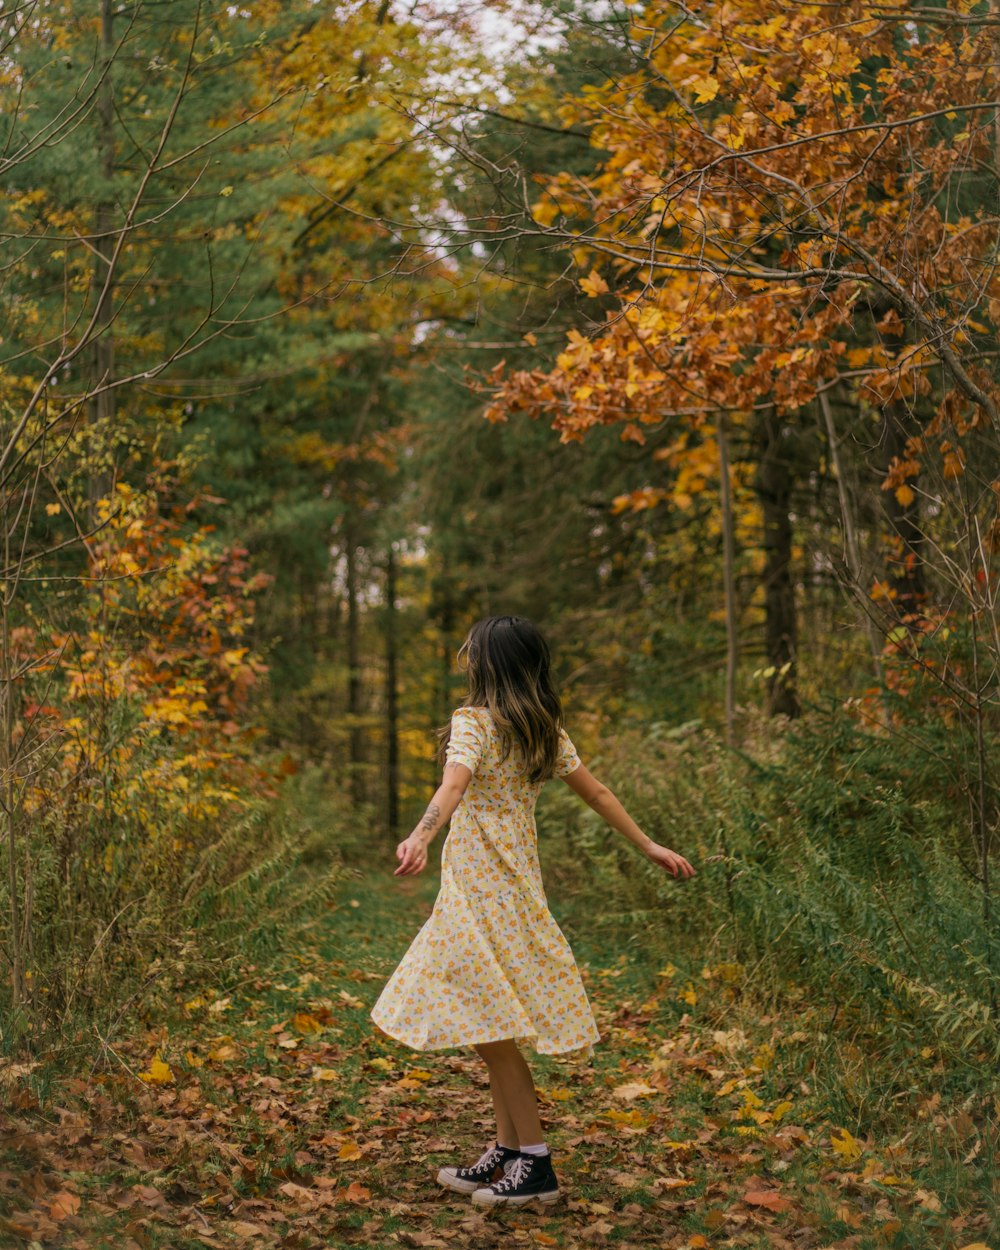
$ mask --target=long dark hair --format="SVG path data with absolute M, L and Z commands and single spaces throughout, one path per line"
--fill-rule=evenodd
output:
M 458 652 L 458 664 L 467 668 L 468 694 L 464 707 L 488 707 L 500 737 L 502 752 L 501 762 L 507 759 L 515 743 L 521 750 L 528 779 L 535 784 L 553 777 L 559 748 L 559 733 L 562 723 L 561 701 L 551 674 L 549 648 L 542 634 L 530 620 L 521 616 L 493 616 L 482 619 L 472 627 Z M 450 735 L 450 725 L 441 730 L 441 753 L 443 758 Z

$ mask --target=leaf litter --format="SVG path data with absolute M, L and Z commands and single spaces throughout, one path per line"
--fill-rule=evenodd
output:
M 239 994 L 189 986 L 168 1017 L 115 1042 L 99 1071 L 54 1076 L 41 1103 L 32 1086 L 38 1064 L 9 1065 L 1 1080 L 8 1111 L 0 1126 L 0 1244 L 73 1250 L 196 1250 L 205 1247 L 305 1250 L 354 1245 L 429 1247 L 604 1246 L 697 1250 L 739 1246 L 777 1250 L 858 1250 L 867 1245 L 889 1246 L 905 1228 L 911 1245 L 988 1250 L 986 1214 L 956 1210 L 918 1174 L 926 1158 L 875 1142 L 823 1116 L 795 1062 L 783 1071 L 776 1055 L 803 1042 L 802 1020 L 760 1016 L 753 1039 L 741 1029 L 720 1029 L 707 1006 L 695 1017 L 674 979 L 649 976 L 642 1001 L 621 997 L 617 968 L 581 967 L 604 1040 L 590 1066 L 529 1055 L 564 1199 L 552 1208 L 479 1211 L 435 1182 L 439 1166 L 475 1159 L 494 1130 L 485 1068 L 471 1051 L 411 1052 L 377 1032 L 366 1014 L 412 929 L 412 901 L 379 882 L 396 934 L 372 939 L 361 910 L 333 908 L 327 947 L 278 957 L 272 969 L 244 968 Z M 360 945 L 363 953 L 353 968 L 329 953 Z M 719 981 L 719 1015 L 731 1011 L 731 985 Z

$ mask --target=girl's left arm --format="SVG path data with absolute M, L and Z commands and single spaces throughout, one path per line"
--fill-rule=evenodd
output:
M 427 849 L 431 841 L 440 828 L 449 821 L 462 798 L 473 775 L 471 770 L 462 764 L 452 762 L 445 765 L 443 779 L 434 794 L 423 817 L 408 837 L 398 844 L 396 855 L 400 862 L 393 875 L 411 875 L 422 871 L 427 862 Z

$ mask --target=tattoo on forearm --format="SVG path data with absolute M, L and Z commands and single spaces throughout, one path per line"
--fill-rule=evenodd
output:
M 432 832 L 436 827 L 438 823 L 440 815 L 440 809 L 438 804 L 432 802 L 428 807 L 427 810 L 420 823 L 420 827 L 427 832 Z

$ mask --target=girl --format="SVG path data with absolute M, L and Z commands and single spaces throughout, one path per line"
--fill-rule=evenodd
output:
M 418 1051 L 471 1045 L 486 1063 L 496 1120 L 496 1139 L 473 1165 L 441 1168 L 437 1181 L 483 1205 L 557 1201 L 560 1191 L 542 1131 L 531 1072 L 517 1045 L 528 1044 L 538 1053 L 589 1059 L 600 1036 L 570 946 L 547 906 L 538 861 L 534 807 L 543 782 L 558 776 L 651 860 L 682 880 L 695 874 L 686 858 L 646 837 L 613 794 L 586 770 L 563 726 L 561 704 L 551 676 L 548 645 L 533 624 L 521 616 L 499 616 L 477 622 L 457 653 L 468 670 L 468 696 L 443 734 L 444 776 L 417 828 L 397 847 L 396 877 L 418 873 L 427 865 L 427 847 L 439 829 L 452 819 L 442 852 L 440 889 L 432 911 L 369 1013 L 380 1030 Z

